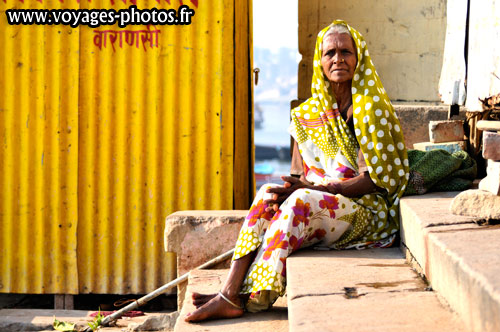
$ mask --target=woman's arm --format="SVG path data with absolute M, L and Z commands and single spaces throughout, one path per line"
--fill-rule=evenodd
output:
M 298 144 L 294 141 L 291 166 L 291 176 L 281 176 L 285 184 L 281 187 L 270 188 L 268 192 L 273 194 L 273 198 L 265 201 L 265 203 L 271 206 L 274 211 L 278 210 L 280 204 L 284 202 L 295 190 L 303 188 L 331 193 L 332 194 L 340 194 L 347 197 L 357 197 L 376 192 L 383 192 L 384 189 L 377 187 L 370 178 L 367 168 L 361 151 L 358 157 L 358 163 L 361 165 L 360 169 L 361 173 L 357 176 L 348 180 L 331 182 L 327 185 L 315 185 L 309 182 L 305 178 L 303 168 L 303 161 L 298 148 Z
M 306 186 L 312 186 L 312 183 L 308 182 L 305 177 L 303 166 L 303 160 L 299 150 L 297 142 L 294 139 L 293 144 L 291 165 L 290 172 L 290 177 L 284 176 L 281 177 L 285 184 L 281 187 L 277 187 L 271 188 L 267 191 L 273 194 L 272 196 L 273 198 L 264 202 L 269 205 L 268 211 L 272 210 L 277 211 L 281 203 L 285 201 L 288 196 L 292 194 L 296 190 L 302 188 Z
M 324 187 L 325 191 L 335 194 L 341 194 L 347 197 L 357 197 L 375 192 L 380 192 L 384 190 L 376 186 L 373 182 L 369 175 L 369 171 L 366 171 L 353 178 L 343 181 L 333 182 L 325 186 L 314 186 L 317 187 Z M 314 190 L 320 190 L 319 188 Z
M 355 177 L 347 180 L 329 183 L 328 185 L 314 185 L 303 181 L 298 178 L 290 176 L 283 176 L 280 178 L 285 182 L 283 187 L 277 187 L 268 189 L 268 192 L 273 194 L 273 199 L 267 200 L 263 203 L 270 205 L 274 211 L 278 210 L 280 204 L 284 202 L 295 190 L 302 188 L 327 192 L 333 194 L 340 194 L 347 197 L 357 197 L 383 190 L 375 186 L 369 175 L 368 170 Z
M 292 176 L 296 176 L 299 177 L 304 175 L 303 164 L 303 160 L 299 150 L 297 142 L 293 139 L 292 157 L 291 162 L 290 173 Z
M 348 180 L 341 181 L 332 183 L 326 186 L 315 186 L 306 180 L 304 174 L 302 157 L 299 151 L 297 142 L 294 140 L 291 165 L 291 176 L 299 176 L 300 179 L 307 188 L 314 190 L 327 191 L 335 194 L 339 193 L 347 197 L 355 197 L 360 196 L 378 191 L 383 191 L 383 189 L 375 186 L 368 173 L 363 154 L 360 149 L 358 156 L 358 164 L 360 167 L 360 175 Z

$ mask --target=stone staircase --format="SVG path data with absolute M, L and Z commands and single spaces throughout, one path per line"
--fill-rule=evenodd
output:
M 462 331 L 460 319 L 439 301 L 435 293 L 428 290 L 428 286 L 406 262 L 399 248 L 357 251 L 317 251 L 307 250 L 296 253 L 288 259 L 287 268 L 288 278 L 286 302 L 278 302 L 270 311 L 257 314 L 246 313 L 243 317 L 236 319 L 188 324 L 179 319 L 174 331 L 290 331 L 294 332 L 305 331 L 434 331 L 438 329 L 442 331 Z M 180 317 L 195 309 L 188 299 L 192 291 L 203 292 L 217 292 L 228 270 L 194 271 L 190 276 L 186 299 Z
M 402 214 L 401 223 L 402 245 L 406 252 L 407 259 L 426 276 L 435 292 L 440 295 L 459 316 L 468 331 L 500 331 L 500 225 L 479 225 L 473 218 L 453 215 L 448 211 L 452 200 L 459 192 L 448 193 L 433 193 L 420 196 L 407 197 L 401 200 L 401 210 Z
M 479 226 L 472 218 L 453 215 L 449 212 L 450 201 L 459 193 L 433 193 L 425 195 L 406 197 L 401 200 L 402 223 L 401 228 L 401 247 L 397 248 L 356 251 L 320 251 L 306 250 L 295 253 L 287 260 L 287 290 L 286 301 L 278 302 L 275 308 L 269 312 L 257 314 L 247 314 L 238 319 L 191 324 L 186 324 L 179 319 L 175 331 L 286 331 L 495 331 L 500 331 L 500 256 L 500 226 L 492 225 Z M 217 292 L 228 270 L 208 270 L 191 273 L 186 299 L 194 289 L 198 292 Z M 194 308 L 185 300 L 180 317 Z

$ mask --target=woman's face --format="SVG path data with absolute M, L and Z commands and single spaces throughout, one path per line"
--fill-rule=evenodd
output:
M 353 77 L 357 62 L 356 50 L 354 44 L 354 42 L 349 34 L 345 33 L 334 33 L 329 35 L 323 40 L 322 47 L 322 52 L 321 63 L 324 73 L 329 81 L 335 83 L 341 83 L 351 81 Z

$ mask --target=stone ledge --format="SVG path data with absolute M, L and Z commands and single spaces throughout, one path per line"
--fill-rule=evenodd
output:
M 290 332 L 312 331 L 462 331 L 460 319 L 440 303 L 435 293 L 426 291 L 427 286 L 410 267 L 405 261 L 399 248 L 334 251 L 318 251 L 306 250 L 295 253 L 287 259 L 287 290 Z
M 181 276 L 196 267 L 234 248 L 240 229 L 248 212 L 247 210 L 190 210 L 175 212 L 166 218 L 164 234 L 164 241 L 165 251 L 175 253 L 177 257 L 177 276 Z M 185 291 L 186 283 L 182 283 L 178 288 L 178 309 L 180 310 L 182 305 Z M 230 259 L 216 266 L 217 268 L 225 268 L 229 267 Z
M 179 276 L 217 256 L 226 252 L 234 247 L 240 229 L 248 210 L 223 210 L 201 211 L 181 211 L 173 213 L 166 218 L 164 238 L 165 251 L 177 253 L 177 272 Z
M 407 248 L 412 257 L 420 266 L 422 271 L 434 289 L 464 321 L 467 330 L 476 331 L 499 331 L 500 327 L 500 268 L 498 252 L 500 251 L 500 226 L 479 226 L 475 223 L 474 218 L 453 215 L 448 211 L 452 200 L 459 192 L 445 192 L 406 197 L 401 200 L 401 236 L 403 245 Z

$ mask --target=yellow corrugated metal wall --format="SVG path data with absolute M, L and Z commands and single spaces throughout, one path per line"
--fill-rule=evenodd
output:
M 30 2 L 0 1 L 0 41 L 5 47 L 0 53 L 0 165 L 0 181 L 0 292 L 39 293 L 146 293 L 175 277 L 175 258 L 163 252 L 164 218 L 173 211 L 188 209 L 216 209 L 247 208 L 251 194 L 251 152 L 250 24 L 249 16 L 251 5 L 248 1 L 213 0 L 183 1 L 196 11 L 190 26 L 131 26 L 121 29 L 116 26 L 104 26 L 94 29 L 83 26 L 76 29 L 63 26 L 7 26 L 4 10 L 10 8 L 126 8 L 132 1 L 80 1 L 75 0 Z M 138 8 L 177 8 L 180 3 L 154 0 L 137 0 Z M 150 39 L 137 39 L 147 34 Z
M 77 268 L 76 258 L 78 211 L 77 198 L 78 176 L 78 54 L 80 37 L 77 29 L 61 26 L 8 26 L 5 17 L 5 8 L 25 8 L 36 7 L 37 2 L 29 1 L 24 4 L 18 1 L 6 3 L 0 2 L 0 189 L 0 292 L 61 293 L 74 293 L 78 291 L 78 281 L 74 274 Z M 77 2 L 54 3 L 55 8 L 74 8 Z

